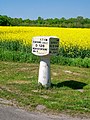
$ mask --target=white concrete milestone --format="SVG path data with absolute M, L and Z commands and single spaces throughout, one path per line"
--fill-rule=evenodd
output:
M 41 57 L 40 65 L 39 70 L 38 83 L 42 85 L 42 86 L 49 87 L 51 86 L 51 82 L 50 69 L 50 56 L 53 55 L 57 55 L 59 46 L 59 38 L 58 38 L 54 36 L 36 36 L 38 37 L 33 37 L 32 42 L 32 52 L 33 54 Z

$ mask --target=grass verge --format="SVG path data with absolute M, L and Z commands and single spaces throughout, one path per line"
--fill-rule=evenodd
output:
M 37 64 L 22 63 L 12 62 L 6 62 L 0 61 L 0 98 L 6 99 L 11 101 L 18 106 L 22 107 L 28 110 L 36 110 L 38 106 L 42 105 L 45 108 L 41 110 L 44 111 L 53 111 L 58 113 L 62 112 L 76 114 L 89 114 L 90 112 L 90 68 L 82 68 L 66 66 L 55 65 L 51 65 L 51 76 L 52 86 L 50 89 L 38 88 L 37 80 L 38 78 L 38 73 L 39 65 Z

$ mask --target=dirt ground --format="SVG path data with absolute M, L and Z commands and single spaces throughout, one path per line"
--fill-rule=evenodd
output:
M 20 108 L 18 108 L 14 105 L 13 105 L 11 101 L 5 100 L 1 98 L 0 99 L 0 120 L 90 120 L 90 119 L 89 117 L 85 118 L 87 117 L 80 117 L 82 116 L 78 117 L 80 116 L 76 117 L 77 116 L 73 117 L 72 116 L 63 114 L 53 115 L 49 113 L 42 113 L 38 111 L 39 112 L 30 112 Z M 39 107 L 36 109 L 40 110 L 39 109 L 41 110 L 41 106 L 37 106 Z

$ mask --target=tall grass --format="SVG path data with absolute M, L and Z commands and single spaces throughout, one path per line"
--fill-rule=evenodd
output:
M 11 41 L 0 41 L 0 60 L 5 61 L 15 61 L 24 62 L 35 63 L 39 63 L 40 59 L 40 57 L 36 56 L 31 53 L 31 48 L 32 50 L 31 46 L 23 44 L 21 41 L 15 40 L 17 41 L 13 41 L 9 40 Z M 59 47 L 59 52 L 57 56 L 51 56 L 51 63 L 54 64 L 67 65 L 72 66 L 87 67 L 87 68 L 90 67 L 90 51 L 89 49 L 83 50 L 85 49 L 78 49 L 78 47 L 71 47 L 67 49 L 61 47 L 60 49 Z

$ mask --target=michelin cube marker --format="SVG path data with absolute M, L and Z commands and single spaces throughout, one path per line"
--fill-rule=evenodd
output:
M 51 86 L 51 82 L 50 67 L 50 56 L 52 55 L 56 55 L 58 54 L 59 44 L 59 38 L 58 38 L 54 36 L 36 36 L 38 37 L 33 37 L 32 42 L 32 52 L 33 54 L 41 57 L 39 70 L 38 83 L 42 85 L 43 86 L 49 87 Z
M 58 53 L 59 43 L 59 38 L 52 36 L 37 36 L 39 37 L 34 37 L 32 40 L 32 53 L 38 56 L 41 56 L 50 55 L 48 54 L 52 55 L 56 55 Z

